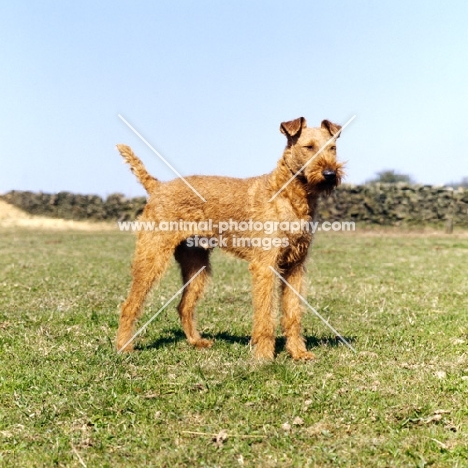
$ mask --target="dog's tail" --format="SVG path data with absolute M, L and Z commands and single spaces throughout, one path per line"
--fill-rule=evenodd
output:
M 130 166 L 131 170 L 135 175 L 148 193 L 150 193 L 159 185 L 159 181 L 148 173 L 145 167 L 140 159 L 135 155 L 130 147 L 122 144 L 118 144 L 117 148 L 122 156 L 125 160 Z

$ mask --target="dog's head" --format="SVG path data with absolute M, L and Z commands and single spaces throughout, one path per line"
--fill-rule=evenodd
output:
M 280 127 L 280 131 L 286 135 L 290 151 L 286 151 L 284 156 L 286 165 L 294 175 L 299 172 L 298 176 L 308 185 L 309 191 L 329 194 L 341 181 L 344 176 L 343 163 L 339 163 L 336 158 L 336 140 L 340 135 L 341 126 L 324 119 L 319 128 L 308 128 L 305 118 L 301 117 L 292 121 L 283 122 Z

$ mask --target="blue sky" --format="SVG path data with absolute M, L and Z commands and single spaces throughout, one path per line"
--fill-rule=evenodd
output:
M 47 1 L 35 2 L 19 0 L 0 4 L 1 49 L 0 107 L 0 194 L 13 189 L 52 192 L 64 190 L 105 195 L 118 191 L 130 196 L 144 194 L 114 148 L 118 142 L 131 145 L 153 174 L 164 181 L 174 176 L 118 117 L 119 112 L 182 174 L 216 174 L 244 177 L 272 171 L 285 146 L 284 136 L 279 131 L 280 123 L 303 115 L 312 127 L 325 118 L 341 124 L 357 115 L 338 142 L 338 156 L 347 162 L 347 183 L 361 183 L 385 168 L 409 174 L 420 183 L 441 184 L 468 176 L 468 1 L 372 1 L 285 2 L 273 0 L 199 1 Z

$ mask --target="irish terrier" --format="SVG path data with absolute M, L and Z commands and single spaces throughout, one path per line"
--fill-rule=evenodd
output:
M 212 247 L 217 246 L 249 262 L 249 268 L 253 282 L 253 303 L 254 313 L 252 339 L 256 358 L 273 359 L 275 348 L 276 314 L 278 279 L 272 267 L 297 291 L 301 292 L 305 268 L 304 264 L 312 238 L 312 230 L 304 228 L 314 219 L 320 194 L 330 193 L 341 181 L 343 174 L 342 163 L 338 163 L 336 157 L 336 138 L 340 136 L 341 126 L 324 119 L 319 128 L 307 128 L 305 118 L 301 118 L 281 124 L 280 129 L 287 139 L 287 146 L 275 169 L 270 174 L 244 179 L 215 176 L 192 176 L 167 182 L 161 182 L 149 175 L 142 163 L 127 145 L 117 145 L 118 149 L 149 194 L 149 199 L 139 220 L 157 228 L 139 231 L 132 269 L 133 279 L 130 292 L 122 307 L 117 337 L 117 349 L 123 351 L 132 351 L 136 320 L 140 316 L 144 300 L 153 285 L 164 273 L 173 255 L 180 266 L 184 284 L 193 279 L 184 289 L 178 310 L 183 329 L 190 344 L 202 348 L 212 346 L 212 341 L 202 338 L 196 327 L 195 306 L 202 294 L 210 274 L 210 254 Z M 280 290 L 281 312 L 281 326 L 286 339 L 286 349 L 294 359 L 313 359 L 314 355 L 307 351 L 301 329 L 302 306 L 300 300 L 291 289 L 282 282 Z M 191 229 L 178 229 L 188 224 Z

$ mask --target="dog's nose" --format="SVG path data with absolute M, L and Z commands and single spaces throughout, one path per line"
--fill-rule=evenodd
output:
M 324 177 L 326 182 L 334 182 L 336 179 L 336 172 L 332 170 L 327 169 L 322 172 L 323 177 Z

